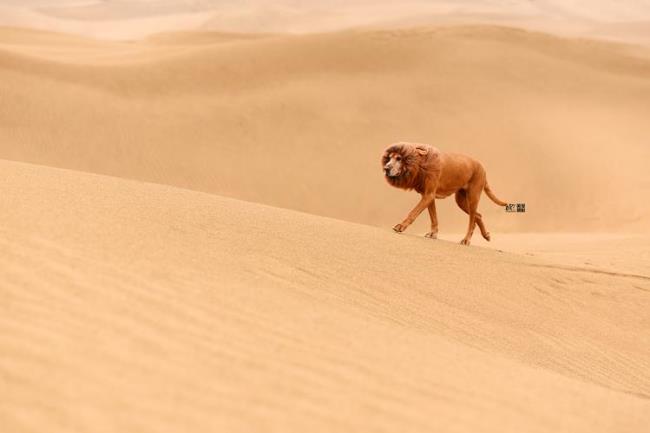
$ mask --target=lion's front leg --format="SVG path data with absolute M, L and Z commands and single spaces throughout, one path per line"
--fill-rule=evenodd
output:
M 437 239 L 438 229 L 438 224 L 436 208 L 435 203 L 435 198 L 428 207 L 431 223 L 431 231 L 424 236 L 432 239 Z
M 415 220 L 433 201 L 436 196 L 432 193 L 426 193 L 428 194 L 423 194 L 421 199 L 417 205 L 416 205 L 402 222 L 394 226 L 393 229 L 396 232 L 400 233 L 404 231 L 408 226 L 412 224 Z

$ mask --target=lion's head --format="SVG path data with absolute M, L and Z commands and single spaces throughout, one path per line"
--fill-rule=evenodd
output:
M 422 157 L 427 155 L 428 151 L 427 147 L 415 145 L 410 143 L 398 143 L 390 146 L 385 150 L 382 159 L 382 165 L 386 180 L 392 185 L 401 188 L 414 188 L 414 183 L 420 168 L 420 162 Z

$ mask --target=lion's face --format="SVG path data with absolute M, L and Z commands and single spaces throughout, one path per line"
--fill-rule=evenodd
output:
M 430 147 L 425 145 L 401 142 L 393 144 L 384 151 L 381 162 L 386 181 L 392 186 L 403 189 L 416 189 L 420 188 L 422 180 L 420 174 L 426 169 Z
M 384 156 L 382 161 L 383 163 L 383 169 L 386 177 L 392 178 L 396 178 L 402 175 L 404 171 L 404 167 L 405 163 L 402 155 L 398 152 L 387 152 Z

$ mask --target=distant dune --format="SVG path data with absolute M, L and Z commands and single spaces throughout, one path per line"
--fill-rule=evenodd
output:
M 0 422 L 5 432 L 132 431 L 285 431 L 608 432 L 642 432 L 650 422 L 649 277 L 595 272 L 577 267 L 560 267 L 537 259 L 407 236 L 381 229 L 169 187 L 59 169 L 1 161 L 0 274 L 2 281 L 0 315 L 2 391 Z
M 650 4 L 644 0 L 462 0 L 403 0 L 399 2 L 386 0 L 248 0 L 244 2 L 235 0 L 121 0 L 117 1 L 85 0 L 4 0 L 0 6 L 0 25 L 66 32 L 107 39 L 138 39 L 157 32 L 200 30 L 247 33 L 320 33 L 364 27 L 382 28 L 438 25 L 443 24 L 486 24 L 513 25 L 572 36 L 611 39 L 650 45 L 650 34 L 642 24 L 650 21 Z
M 0 114 L 0 157 L 168 184 L 378 226 L 391 226 L 402 218 L 418 197 L 390 188 L 383 180 L 378 161 L 383 148 L 394 140 L 429 142 L 444 150 L 465 152 L 482 160 L 496 195 L 510 202 L 526 202 L 527 214 L 507 214 L 486 199 L 479 206 L 496 240 L 500 232 L 575 231 L 644 232 L 650 228 L 650 203 L 645 199 L 650 183 L 647 162 L 650 158 L 650 51 L 639 47 L 565 38 L 511 28 L 484 26 L 355 31 L 298 36 L 191 33 L 160 35 L 137 42 L 112 42 L 16 29 L 0 29 Z M 439 204 L 441 232 L 460 232 L 466 227 L 466 218 L 450 199 Z M 411 229 L 415 233 L 426 231 L 426 216 Z

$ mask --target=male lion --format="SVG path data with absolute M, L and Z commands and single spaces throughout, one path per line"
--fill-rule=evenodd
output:
M 437 239 L 438 227 L 435 204 L 435 199 L 444 198 L 454 193 L 456 202 L 461 209 L 469 215 L 469 226 L 466 234 L 460 243 L 464 245 L 469 245 L 476 223 L 479 227 L 482 235 L 489 242 L 490 236 L 485 227 L 481 214 L 476 211 L 482 190 L 493 202 L 504 207 L 506 203 L 498 199 L 491 190 L 487 183 L 485 170 L 479 162 L 463 154 L 444 153 L 431 145 L 401 142 L 392 145 L 385 150 L 382 159 L 382 164 L 386 179 L 392 186 L 408 190 L 414 189 L 423 196 L 420 201 L 402 222 L 392 228 L 397 232 L 403 232 L 420 214 L 423 210 L 428 208 L 431 220 L 431 230 L 425 237 Z

